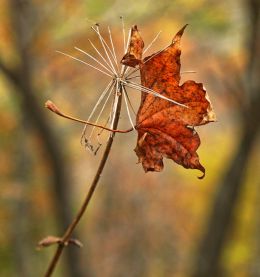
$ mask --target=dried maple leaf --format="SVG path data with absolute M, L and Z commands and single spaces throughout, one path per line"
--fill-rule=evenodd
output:
M 121 62 L 128 66 L 134 66 L 138 63 L 140 67 L 141 80 L 141 84 L 145 87 L 179 103 L 179 105 L 155 96 L 155 95 L 142 91 L 141 102 L 137 115 L 136 124 L 136 128 L 138 132 L 138 139 L 135 151 L 145 171 L 161 171 L 163 168 L 163 157 L 169 158 L 186 168 L 196 169 L 200 170 L 204 175 L 198 178 L 203 178 L 205 174 L 205 168 L 200 164 L 198 155 L 196 152 L 200 144 L 200 139 L 194 127 L 215 121 L 215 116 L 207 94 L 202 84 L 194 81 L 187 81 L 180 86 L 180 54 L 181 56 L 180 41 L 186 25 L 174 37 L 171 44 L 166 48 L 142 60 L 138 59 L 141 57 L 143 48 L 142 39 L 135 26 L 134 36 L 131 37 L 128 51 L 124 58 Z M 133 52 L 139 54 L 130 56 Z
M 124 64 L 129 66 L 134 67 L 140 63 L 142 58 L 142 54 L 144 46 L 144 43 L 141 37 L 136 25 L 131 28 L 131 39 L 129 44 L 127 53 L 124 56 L 121 61 Z

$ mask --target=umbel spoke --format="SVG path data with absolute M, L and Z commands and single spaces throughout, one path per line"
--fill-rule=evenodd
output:
M 127 111 L 128 117 L 133 129 L 135 129 L 135 127 L 131 117 L 129 108 L 128 104 L 128 100 L 129 100 L 127 96 L 127 93 L 125 87 L 123 87 L 123 96 L 125 103 Z
M 108 45 L 105 40 L 100 33 L 98 24 L 96 24 L 96 29 L 93 25 L 92 28 L 97 34 L 104 51 L 110 64 L 113 71 L 116 76 L 117 74 L 117 73 L 115 69 L 112 61 L 111 60 L 110 56 L 108 52 L 109 51 L 113 58 L 113 54 L 112 51 Z
M 128 81 L 129 82 L 125 82 L 125 86 L 136 89 L 140 91 L 143 91 L 150 94 L 155 95 L 153 96 L 158 97 L 167 101 L 172 102 L 172 103 L 182 107 L 189 108 L 186 105 L 179 103 L 159 93 L 151 89 L 141 85 Z
M 57 52 L 68 57 L 70 57 L 70 58 L 80 62 L 84 64 L 89 66 L 89 67 L 93 68 L 102 73 L 110 77 L 113 77 L 113 75 L 109 74 L 98 68 L 97 67 L 90 64 L 77 58 L 73 56 L 60 51 L 55 51 Z
M 106 99 L 96 119 L 94 124 L 96 124 L 97 125 L 101 115 L 111 95 L 111 93 L 113 89 L 114 82 L 112 81 L 111 81 L 102 93 L 100 97 L 94 107 L 92 111 L 87 120 L 89 122 L 92 118 L 97 108 L 100 104 L 106 95 L 107 93 L 108 95 Z M 88 125 L 85 125 L 82 135 L 81 139 L 81 143 L 82 143 L 84 139 L 85 143 L 87 141 L 85 140 L 90 141 L 91 138 L 95 128 L 95 126 L 93 127 L 91 132 L 88 138 L 86 138 L 86 133 Z
M 74 47 L 74 48 L 82 53 L 83 53 L 89 57 L 93 60 L 95 61 L 105 69 L 111 74 L 112 74 L 114 73 L 103 64 L 94 57 L 88 53 L 81 49 L 77 47 Z
M 111 80 L 105 89 L 101 94 L 93 109 L 88 118 L 87 121 L 90 121 L 97 108 L 107 93 L 111 88 L 111 87 L 113 84 L 113 79 L 112 82 Z M 85 125 L 84 130 L 83 128 L 81 143 L 82 141 L 82 140 L 86 132 L 86 129 L 88 125 Z
M 110 41 L 111 47 L 112 47 L 113 55 L 117 68 L 117 72 L 119 72 L 119 67 L 116 54 L 114 45 L 112 36 L 111 31 L 109 26 L 108 25 L 108 29 Z
M 93 48 L 102 59 L 113 72 L 113 69 L 110 64 L 109 64 L 105 58 L 100 52 L 91 40 L 90 39 L 88 40 Z

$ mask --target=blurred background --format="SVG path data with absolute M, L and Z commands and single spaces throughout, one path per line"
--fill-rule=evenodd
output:
M 0 150 L 0 276 L 43 276 L 55 249 L 51 247 L 38 251 L 36 247 L 38 241 L 48 235 L 62 235 L 83 201 L 101 157 L 104 143 L 96 156 L 89 152 L 80 143 L 82 126 L 58 117 L 44 108 L 44 102 L 50 98 L 65 111 L 86 120 L 109 78 L 54 51 L 59 50 L 76 56 L 74 45 L 91 53 L 90 39 L 98 45 L 97 37 L 90 27 L 95 22 L 100 23 L 100 30 L 107 39 L 107 25 L 111 28 L 116 49 L 122 48 L 122 31 L 119 16 L 124 15 L 126 30 L 134 24 L 138 25 L 147 46 L 161 29 L 160 37 L 151 48 L 151 54 L 169 43 L 174 35 L 184 24 L 189 23 L 182 40 L 182 71 L 195 70 L 196 74 L 182 74 L 182 82 L 189 79 L 204 83 L 219 121 L 197 128 L 202 142 L 199 152 L 201 162 L 206 168 L 206 177 L 202 180 L 196 179 L 200 173 L 195 170 L 186 170 L 167 159 L 163 172 L 145 174 L 134 152 L 137 137 L 135 132 L 116 136 L 110 157 L 90 206 L 74 235 L 83 242 L 84 248 L 69 247 L 65 250 L 54 276 L 127 277 L 159 277 L 260 276 L 260 152 L 259 135 L 260 123 L 260 2 L 256 0 L 202 0 L 148 1 L 98 0 L 52 1 L 30 0 L 1 0 L 0 19 Z M 129 90 L 131 101 L 136 108 L 140 100 L 140 92 Z M 122 130 L 131 126 L 124 112 L 119 123 Z M 87 56 L 81 55 L 81 59 L 88 61 Z

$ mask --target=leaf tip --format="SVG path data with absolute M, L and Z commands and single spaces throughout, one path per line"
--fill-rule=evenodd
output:
M 133 31 L 139 31 L 137 25 L 133 25 L 131 29 Z
M 199 169 L 202 173 L 202 176 L 198 176 L 197 178 L 201 180 L 202 179 L 205 177 L 205 168 L 203 167 Z
M 181 38 L 184 32 L 184 31 L 189 24 L 185 24 L 176 34 L 173 39 L 172 42 L 173 43 L 180 41 Z

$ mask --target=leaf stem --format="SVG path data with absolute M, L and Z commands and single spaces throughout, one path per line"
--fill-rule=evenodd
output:
M 46 277 L 50 277 L 54 271 L 60 258 L 62 253 L 70 238 L 72 233 L 80 221 L 85 212 L 94 193 L 99 181 L 100 177 L 105 165 L 109 155 L 113 142 L 115 134 L 116 133 L 112 132 L 108 140 L 102 157 L 98 168 L 94 178 L 85 199 L 82 205 L 71 224 L 69 225 L 62 238 L 50 263 L 46 272 L 44 276 Z M 119 95 L 115 118 L 113 126 L 113 130 L 117 128 L 120 115 L 122 99 L 122 90 L 121 85 L 118 91 Z

